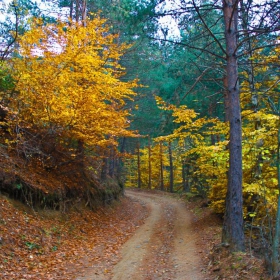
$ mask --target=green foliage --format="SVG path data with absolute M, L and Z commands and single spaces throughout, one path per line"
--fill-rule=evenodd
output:
M 11 76 L 10 72 L 6 64 L 7 63 L 2 62 L 0 65 L 0 96 L 1 96 L 3 100 L 3 98 L 2 96 L 6 94 L 10 93 L 14 86 L 14 81 Z
M 162 111 L 172 115 L 172 119 L 176 126 L 172 134 L 156 138 L 152 145 L 151 151 L 157 156 L 151 160 L 152 166 L 152 174 L 159 174 L 159 167 L 157 163 L 160 157 L 154 150 L 158 141 L 173 141 L 173 149 L 175 172 L 176 190 L 180 190 L 183 182 L 181 164 L 182 160 L 187 160 L 191 168 L 188 176 L 192 192 L 206 193 L 215 212 L 223 214 L 225 209 L 225 202 L 228 180 L 227 176 L 229 160 L 228 139 L 229 128 L 227 124 L 222 122 L 217 119 L 203 118 L 193 110 L 183 106 L 179 107 L 168 105 L 157 97 L 157 103 Z M 277 55 L 278 49 L 272 51 L 271 56 L 266 59 L 266 67 L 256 69 L 257 79 L 264 79 L 259 73 L 263 72 L 270 73 L 266 82 L 256 83 L 256 87 L 259 91 L 259 97 L 261 108 L 257 111 L 247 109 L 251 94 L 245 81 L 242 85 L 243 91 L 242 95 L 243 105 L 243 170 L 244 174 L 243 181 L 244 213 L 244 218 L 253 219 L 257 224 L 268 212 L 274 217 L 279 193 L 278 188 L 276 155 L 278 146 L 277 137 L 279 122 L 278 116 L 270 112 L 272 102 L 277 105 L 277 94 L 279 90 L 277 72 L 271 72 L 270 63 L 273 67 L 273 62 Z M 148 148 L 143 148 L 141 154 L 141 174 L 145 186 L 147 186 L 148 162 Z M 165 167 L 165 172 L 168 173 L 168 152 L 164 149 Z M 166 175 L 164 181 L 168 185 L 169 176 Z M 131 171 L 137 172 L 137 167 Z M 261 60 L 261 56 L 254 58 Z M 266 94 L 260 92 L 265 90 Z M 159 186 L 153 184 L 154 188 Z M 258 129 L 255 128 L 258 123 Z
M 37 249 L 41 247 L 37 244 L 32 242 L 25 242 L 26 247 L 30 250 Z
M 18 35 L 23 35 L 25 31 L 29 29 L 29 19 L 33 17 L 38 17 L 42 14 L 38 7 L 37 3 L 30 0 L 14 0 L 6 4 L 1 5 L 1 11 L 4 16 L 0 21 L 0 38 L 1 46 L 0 55 L 1 53 L 0 59 L 3 60 L 9 56 L 13 55 L 14 48 L 17 41 Z

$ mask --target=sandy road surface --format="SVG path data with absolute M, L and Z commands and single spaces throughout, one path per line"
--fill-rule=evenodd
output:
M 150 214 L 146 221 L 124 245 L 121 251 L 121 260 L 114 266 L 110 280 L 203 280 L 208 278 L 203 276 L 200 261 L 200 256 L 195 244 L 195 239 L 198 235 L 192 225 L 192 219 L 191 215 L 182 202 L 177 199 L 164 194 L 155 194 L 146 192 L 130 190 L 126 190 L 126 196 L 145 204 L 151 209 Z M 108 279 L 108 275 L 106 276 L 92 274 L 80 279 L 100 279 L 98 280 Z
M 158 279 L 199 280 L 205 278 L 201 274 L 201 270 L 199 254 L 196 250 L 194 234 L 191 224 L 191 218 L 190 214 L 182 203 L 175 199 L 167 196 L 134 191 L 126 191 L 126 195 L 132 198 L 145 202 L 151 209 L 151 213 L 145 223 L 125 245 L 122 251 L 122 259 L 115 267 L 113 271 L 114 276 L 113 280 L 133 279 L 137 280 L 152 279 Z

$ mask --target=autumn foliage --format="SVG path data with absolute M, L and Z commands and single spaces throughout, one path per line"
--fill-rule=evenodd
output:
M 76 205 L 66 213 L 50 210 L 42 210 L 36 212 L 20 203 L 0 196 L 0 244 L 1 248 L 0 255 L 0 279 L 20 279 L 45 280 L 49 279 L 70 280 L 80 277 L 93 269 L 95 274 L 101 273 L 112 277 L 111 269 L 114 263 L 118 262 L 120 258 L 119 249 L 142 223 L 147 214 L 147 209 L 126 199 L 122 199 L 122 203 L 117 203 L 112 207 L 102 208 L 94 212 L 84 207 L 83 202 Z
M 27 32 L 20 38 L 18 56 L 12 60 L 13 77 L 16 82 L 15 95 L 10 98 L 10 109 L 16 117 L 12 120 L 19 126 L 41 128 L 57 133 L 63 138 L 73 138 L 81 141 L 88 145 L 101 145 L 115 137 L 132 134 L 126 130 L 129 125 L 128 118 L 128 112 L 123 108 L 126 100 L 134 95 L 132 88 L 137 85 L 133 82 L 124 82 L 119 79 L 123 74 L 123 69 L 119 63 L 120 57 L 129 46 L 116 44 L 116 36 L 109 33 L 109 29 L 105 25 L 105 21 L 98 18 L 87 22 L 86 27 L 74 22 L 67 23 L 63 22 L 45 25 L 38 20 L 31 24 L 31 30 Z
M 227 177 L 229 165 L 229 128 L 228 124 L 218 119 L 202 118 L 193 110 L 185 106 L 178 107 L 165 103 L 161 98 L 155 97 L 160 110 L 170 111 L 176 127 L 171 134 L 155 138 L 150 146 L 145 146 L 140 150 L 141 168 L 141 175 L 144 187 L 148 187 L 148 176 L 152 177 L 152 188 L 160 188 L 159 177 L 159 162 L 163 162 L 164 176 L 164 189 L 169 191 L 170 179 L 170 164 L 167 146 L 171 142 L 173 153 L 173 177 L 176 192 L 188 192 L 208 197 L 211 206 L 215 212 L 223 215 L 225 208 L 225 202 L 227 187 Z M 274 70 L 279 52 L 279 46 L 271 50 L 270 55 L 264 57 L 261 53 L 267 50 L 258 51 L 252 58 L 254 60 L 256 80 L 255 84 L 256 92 L 252 93 L 244 72 L 244 81 L 241 86 L 242 92 L 243 147 L 243 168 L 244 176 L 243 180 L 244 214 L 244 219 L 258 227 L 262 223 L 268 223 L 275 217 L 279 193 L 277 167 L 277 151 L 279 144 L 278 134 L 279 130 L 279 89 L 279 75 Z M 126 165 L 128 172 L 126 185 L 135 185 L 137 176 L 133 172 L 138 172 L 137 163 L 137 154 L 128 159 Z M 252 109 L 251 101 L 253 94 L 257 96 L 259 106 L 258 110 Z M 159 143 L 163 144 L 162 155 L 159 151 Z M 149 176 L 149 159 L 151 166 Z
M 135 136 L 135 132 L 129 130 L 129 112 L 125 107 L 127 101 L 132 99 L 135 94 L 133 88 L 137 86 L 137 81 L 123 81 L 122 77 L 125 73 L 124 69 L 120 64 L 121 57 L 130 46 L 123 44 L 118 44 L 118 36 L 111 34 L 105 20 L 96 16 L 85 25 L 79 22 L 65 21 L 58 21 L 53 24 L 46 24 L 39 19 L 34 19 L 30 25 L 30 29 L 19 38 L 17 51 L 14 57 L 3 63 L 5 71 L 9 73 L 13 86 L 1 91 L 1 98 L 6 111 L 2 120 L 2 150 L 9 160 L 2 159 L 2 166 L 7 166 L 2 170 L 4 190 L 14 195 L 19 192 L 21 198 L 30 196 L 29 202 L 45 205 L 45 201 L 50 201 L 50 205 L 58 205 L 68 197 L 82 196 L 90 206 L 92 201 L 98 197 L 96 189 L 101 190 L 101 200 L 107 200 L 107 187 L 111 197 L 116 196 L 122 191 L 118 185 L 117 162 L 120 155 L 118 151 L 118 140 L 122 137 Z M 114 162 L 112 168 L 108 171 L 110 162 Z M 110 177 L 110 182 L 104 183 Z

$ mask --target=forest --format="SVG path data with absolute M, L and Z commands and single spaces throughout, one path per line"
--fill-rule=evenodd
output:
M 280 3 L 275 0 L 225 0 L 221 1 L 173 0 L 64 0 L 52 1 L 12 0 L 0 2 L 0 195 L 20 201 L 33 209 L 51 209 L 65 213 L 74 205 L 81 202 L 89 209 L 94 210 L 100 205 L 109 205 L 123 195 L 125 189 L 157 190 L 204 199 L 215 214 L 223 219 L 221 243 L 232 252 L 254 251 L 254 243 L 259 255 L 266 260 L 268 271 L 276 278 L 280 273 L 279 249 L 280 229 L 280 40 Z

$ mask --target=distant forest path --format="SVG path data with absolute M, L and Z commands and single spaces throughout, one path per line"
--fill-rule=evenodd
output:
M 165 193 L 161 194 L 134 190 L 126 190 L 125 194 L 134 201 L 138 201 L 145 204 L 150 210 L 150 214 L 143 225 L 139 227 L 135 233 L 124 245 L 121 251 L 121 259 L 114 267 L 110 279 L 115 280 L 156 280 L 160 279 L 185 280 L 206 280 L 202 273 L 202 267 L 200 257 L 200 253 L 196 247 L 196 239 L 199 235 L 192 224 L 192 215 L 186 207 L 185 203 Z M 96 275 L 92 274 L 79 279 L 108 279 L 108 276 Z
M 141 226 L 135 234 L 124 246 L 122 252 L 122 259 L 115 267 L 113 271 L 114 276 L 113 280 L 132 279 L 138 280 L 151 279 L 162 279 L 195 280 L 206 279 L 200 274 L 201 268 L 199 254 L 196 250 L 195 239 L 197 235 L 191 225 L 191 216 L 183 203 L 167 195 L 162 195 L 128 190 L 125 194 L 133 199 L 145 202 L 151 209 L 150 215 L 143 226 Z

